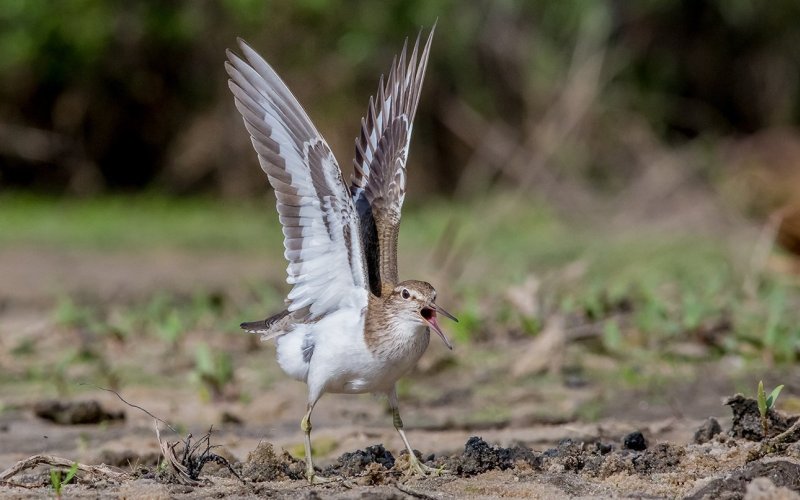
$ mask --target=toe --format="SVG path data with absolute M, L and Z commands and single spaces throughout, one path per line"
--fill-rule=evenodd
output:
M 323 484 L 331 482 L 332 480 L 331 478 L 320 476 L 314 474 L 307 477 L 310 484 Z
M 415 474 L 423 476 L 438 476 L 443 474 L 447 474 L 450 472 L 442 468 L 434 468 L 421 463 L 414 455 L 409 464 L 408 474 Z

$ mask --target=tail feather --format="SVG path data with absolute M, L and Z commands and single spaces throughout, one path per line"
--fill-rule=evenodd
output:
M 240 328 L 250 333 L 258 334 L 262 334 L 262 341 L 276 336 L 283 332 L 279 331 L 273 331 L 273 327 L 281 320 L 290 314 L 288 310 L 284 310 L 274 315 L 262 320 L 249 322 L 244 322 L 240 324 Z

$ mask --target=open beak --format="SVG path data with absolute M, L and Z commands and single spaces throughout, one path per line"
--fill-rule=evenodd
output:
M 440 337 L 447 347 L 451 350 L 454 348 L 439 326 L 437 319 L 437 312 L 452 320 L 458 322 L 457 318 L 439 306 L 433 303 L 430 303 L 427 308 L 432 312 L 428 315 L 423 314 L 423 317 L 429 325 Z

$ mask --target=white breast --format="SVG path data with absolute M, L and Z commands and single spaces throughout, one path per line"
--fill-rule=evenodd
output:
M 309 389 L 309 400 L 314 402 L 323 392 L 345 393 L 388 392 L 397 380 L 414 366 L 427 347 L 430 337 L 428 328 L 419 322 L 395 324 L 393 330 L 379 346 L 376 352 L 371 351 L 365 343 L 363 332 L 364 324 L 364 313 L 350 309 L 342 309 L 326 316 L 316 323 L 299 325 L 291 332 L 278 339 L 278 361 L 284 371 L 293 378 L 307 382 Z M 313 353 L 304 359 L 303 353 L 309 338 L 313 339 Z

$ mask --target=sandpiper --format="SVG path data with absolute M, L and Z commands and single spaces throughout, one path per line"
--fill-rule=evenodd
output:
M 243 329 L 261 335 L 263 340 L 276 338 L 278 363 L 288 375 L 308 385 L 308 405 L 300 424 L 305 436 L 306 476 L 311 483 L 324 480 L 315 474 L 311 453 L 311 412 L 323 393 L 386 393 L 393 416 L 393 423 L 409 453 L 411 470 L 423 474 L 437 472 L 418 461 L 402 427 L 395 382 L 412 368 L 428 346 L 431 328 L 438 334 L 450 350 L 452 346 L 437 322 L 437 313 L 457 320 L 435 303 L 436 291 L 429 283 L 413 280 L 398 282 L 397 243 L 402 206 L 406 189 L 406 167 L 413 120 L 420 96 L 433 35 L 433 28 L 419 53 L 420 32 L 407 62 L 407 40 L 399 57 L 395 57 L 387 78 L 381 77 L 376 97 L 371 98 L 356 141 L 354 168 L 349 190 L 330 148 L 293 95 L 269 64 L 242 40 L 238 40 L 243 58 L 227 50 L 226 69 L 230 77 L 229 86 L 263 168 L 275 193 L 279 218 L 283 228 L 288 283 L 293 286 L 286 300 L 287 309 L 264 320 L 241 324 Z

